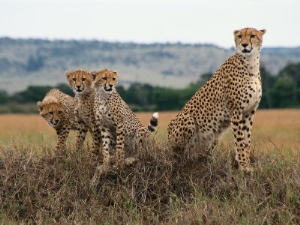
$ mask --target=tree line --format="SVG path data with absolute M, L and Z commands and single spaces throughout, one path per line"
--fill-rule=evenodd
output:
M 135 111 L 173 111 L 180 110 L 184 105 L 192 96 L 212 75 L 210 72 L 205 74 L 202 74 L 197 82 L 190 83 L 186 88 L 181 89 L 153 86 L 149 84 L 135 83 L 131 84 L 128 88 L 121 86 L 117 86 L 117 90 L 125 102 Z M 264 66 L 261 66 L 261 75 L 262 79 L 263 93 L 259 108 L 261 109 L 282 108 L 296 108 L 300 106 L 300 62 L 298 63 L 288 63 L 283 69 L 279 71 L 277 75 L 272 75 L 266 70 Z M 41 101 L 49 90 L 56 88 L 69 95 L 74 97 L 74 94 L 70 87 L 66 84 L 59 84 L 56 86 L 29 86 L 26 90 L 9 95 L 6 91 L 0 90 L 0 113 L 20 113 L 24 112 L 29 113 L 36 113 L 37 111 L 35 104 L 37 101 Z M 22 105 L 32 105 L 29 107 L 22 107 Z

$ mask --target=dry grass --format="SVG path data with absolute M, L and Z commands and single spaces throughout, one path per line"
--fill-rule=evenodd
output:
M 31 149 L 35 151 L 38 151 L 46 145 L 47 146 L 49 145 L 54 147 L 56 143 L 57 139 L 55 130 L 49 126 L 46 122 L 41 116 L 37 115 L 12 115 L 0 115 L 0 146 L 8 146 L 13 144 L 17 144 L 19 142 L 24 144 L 22 145 L 30 145 Z M 72 131 L 68 140 L 68 143 L 72 145 L 75 135 Z
M 263 149 L 267 150 L 274 147 L 294 150 L 298 151 L 300 147 L 300 110 L 259 110 L 254 119 L 253 134 L 254 141 L 260 141 L 264 144 Z M 56 136 L 55 132 L 45 121 L 45 120 L 38 115 L 0 115 L 0 145 L 9 145 L 12 139 L 20 138 L 24 142 L 28 142 L 34 144 L 40 144 L 45 142 L 48 144 L 55 145 L 56 141 Z M 167 126 L 170 121 L 176 114 L 176 112 L 159 112 L 159 125 L 157 133 L 155 135 L 157 140 L 164 141 L 167 137 Z M 151 113 L 137 113 L 139 118 L 146 127 L 151 119 Z M 230 129 L 224 136 L 221 142 L 231 142 Z M 71 132 L 69 144 L 72 144 L 74 137 L 74 133 Z
M 93 175 L 97 162 L 90 156 L 88 146 L 85 152 L 74 152 L 72 136 L 70 140 L 68 150 L 59 154 L 52 152 L 56 141 L 55 133 L 40 116 L 17 116 L 5 115 L 0 117 L 0 223 L 67 224 L 255 224 L 300 224 L 300 153 L 299 149 L 300 139 L 300 110 L 272 110 L 258 112 L 255 118 L 253 130 L 253 163 L 256 170 L 252 176 L 241 173 L 234 168 L 232 135 L 229 130 L 220 142 L 218 147 L 212 154 L 212 159 L 207 161 L 200 159 L 192 161 L 183 160 L 178 164 L 168 149 L 166 140 L 166 126 L 175 113 L 160 113 L 159 129 L 155 136 L 159 146 L 150 144 L 147 149 L 142 150 L 137 154 L 138 161 L 134 166 L 128 167 L 121 171 L 113 169 L 102 177 L 97 188 L 87 185 Z M 152 117 L 149 113 L 137 114 L 145 126 Z

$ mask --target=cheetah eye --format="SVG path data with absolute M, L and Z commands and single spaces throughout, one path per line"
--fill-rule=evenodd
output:
M 59 114 L 63 114 L 62 113 L 61 109 L 60 111 L 58 111 Z
M 76 78 L 71 79 L 74 81 L 76 81 Z
M 250 38 L 254 38 L 256 36 L 252 34 L 251 36 L 250 34 Z
M 51 111 L 48 113 L 51 115 L 53 115 L 53 112 Z
M 107 80 L 107 77 L 103 77 L 103 80 Z
M 237 35 L 238 38 L 242 38 L 242 35 Z
M 86 79 L 87 78 L 82 78 L 82 81 L 85 81 Z
M 117 80 L 115 79 L 117 78 L 113 78 L 113 81 Z

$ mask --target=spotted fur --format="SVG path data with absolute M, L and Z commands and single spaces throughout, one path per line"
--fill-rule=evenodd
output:
M 250 160 L 250 149 L 251 133 L 253 118 L 259 104 L 262 93 L 260 72 L 259 68 L 260 64 L 260 50 L 262 43 L 262 37 L 267 30 L 258 30 L 251 28 L 246 28 L 234 31 L 234 38 L 236 46 L 236 53 L 231 57 L 219 68 L 208 82 L 201 88 L 200 88 L 171 122 L 168 126 L 168 137 L 172 150 L 179 152 L 184 152 L 185 156 L 189 154 L 194 155 L 200 152 L 206 152 L 215 147 L 221 134 L 231 126 L 234 134 L 236 155 L 235 158 L 241 170 L 251 171 Z
M 135 153 L 140 144 L 147 138 L 149 137 L 150 133 L 156 130 L 158 118 L 158 113 L 154 113 L 149 125 L 148 128 L 144 127 L 136 116 L 131 110 L 127 104 L 123 101 L 121 97 L 117 92 L 115 87 L 118 81 L 118 75 L 117 71 L 107 70 L 109 69 L 103 69 L 103 70 L 91 72 L 94 82 L 93 82 L 96 94 L 95 99 L 95 105 L 96 121 L 98 126 L 101 127 L 101 131 L 103 146 L 103 168 L 107 168 L 109 164 L 110 150 L 111 146 L 116 145 L 116 158 L 118 166 L 122 167 L 124 163 L 125 155 L 128 156 L 132 153 Z
M 41 116 L 47 121 L 49 125 L 55 129 L 57 134 L 58 140 L 56 147 L 56 150 L 61 150 L 59 149 L 65 148 L 67 138 L 69 134 L 70 130 L 77 130 L 77 127 L 75 119 L 74 110 L 77 103 L 75 99 L 63 93 L 57 89 L 51 89 L 46 95 L 42 101 L 37 101 L 37 106 Z
M 90 73 L 82 69 L 78 69 L 74 71 L 66 71 L 65 74 L 68 80 L 69 85 L 75 94 L 75 99 L 77 100 L 77 104 L 75 108 L 75 120 L 77 124 L 78 128 L 78 137 L 80 142 L 84 142 L 86 135 L 88 131 L 91 133 L 93 141 L 92 152 L 96 154 L 96 156 L 102 156 L 98 154 L 100 150 L 101 146 L 101 132 L 99 128 L 100 127 L 96 125 L 94 104 L 95 92 L 92 86 L 92 78 Z

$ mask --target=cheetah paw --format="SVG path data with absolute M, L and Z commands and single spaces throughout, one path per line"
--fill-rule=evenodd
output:
M 99 179 L 101 176 L 106 170 L 104 166 L 102 165 L 101 165 L 97 167 L 93 177 L 90 182 L 90 186 L 93 187 L 97 186 L 97 185 L 99 181 Z
M 253 168 L 250 166 L 246 166 L 244 167 L 240 167 L 240 171 L 242 171 L 246 173 L 247 174 L 252 175 L 253 173 Z

